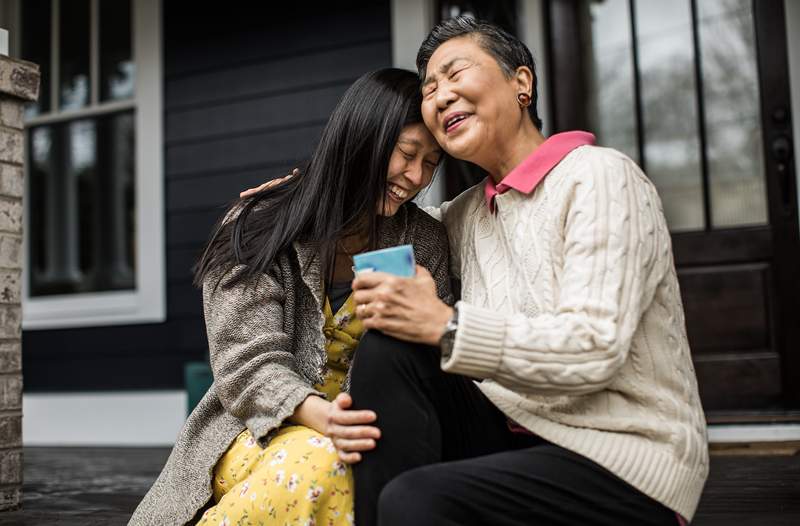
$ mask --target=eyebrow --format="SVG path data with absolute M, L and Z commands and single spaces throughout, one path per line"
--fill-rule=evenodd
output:
M 466 60 L 466 57 L 455 57 L 448 62 L 444 64 L 439 67 L 438 72 L 442 74 L 446 73 L 452 67 L 454 63 L 460 60 Z M 435 81 L 435 75 L 430 77 L 426 76 L 425 80 L 423 82 L 422 86 L 423 88 L 431 83 Z

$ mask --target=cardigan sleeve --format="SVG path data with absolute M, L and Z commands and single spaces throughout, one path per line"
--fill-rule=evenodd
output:
M 203 300 L 212 369 L 216 394 L 226 410 L 244 423 L 256 439 L 263 443 L 282 422 L 293 414 L 297 406 L 312 394 L 322 395 L 295 370 L 291 342 L 284 328 L 284 292 L 280 280 L 272 273 L 264 274 L 257 284 L 241 282 L 226 289 L 225 285 L 242 267 L 236 267 L 219 279 L 219 274 L 208 276 L 203 285 Z
M 454 296 L 452 292 L 450 273 L 450 253 L 447 229 L 443 223 L 428 217 L 427 208 L 421 211 L 417 208 L 411 218 L 414 224 L 413 231 L 413 243 L 417 263 L 427 269 L 431 274 L 436 284 L 438 298 L 449 305 L 454 304 Z
M 532 317 L 517 313 L 509 315 L 460 302 L 459 326 L 451 355 L 442 365 L 444 370 L 480 378 L 490 378 L 516 392 L 546 394 L 586 394 L 606 388 L 625 361 L 642 314 L 651 301 L 666 262 L 671 256 L 666 226 L 655 190 L 631 161 L 613 155 L 604 155 L 575 166 L 563 195 L 563 264 L 555 310 Z

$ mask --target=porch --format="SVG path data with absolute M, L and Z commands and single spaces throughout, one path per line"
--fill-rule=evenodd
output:
M 23 510 L 0 514 L 0 526 L 53 524 L 63 526 L 106 526 L 125 525 L 131 513 L 162 467 L 169 452 L 167 448 L 45 448 L 24 448 L 24 483 Z M 755 448 L 752 452 L 724 449 L 715 450 L 711 460 L 711 474 L 693 524 L 697 526 L 726 526 L 734 523 L 740 526 L 776 526 L 800 524 L 800 455 L 796 443 L 780 449 Z

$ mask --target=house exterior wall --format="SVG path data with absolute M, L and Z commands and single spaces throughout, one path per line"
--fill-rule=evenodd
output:
M 191 284 L 191 269 L 217 218 L 239 190 L 285 172 L 310 153 L 332 109 L 345 89 L 362 73 L 391 64 L 390 7 L 388 2 L 320 4 L 315 10 L 303 5 L 241 10 L 189 10 L 175 2 L 163 2 L 164 54 L 164 142 L 166 203 L 147 203 L 154 213 L 166 213 L 167 318 L 164 323 L 51 330 L 25 331 L 25 351 L 26 393 L 120 390 L 170 390 L 183 388 L 183 365 L 188 361 L 206 359 L 207 348 L 200 294 Z

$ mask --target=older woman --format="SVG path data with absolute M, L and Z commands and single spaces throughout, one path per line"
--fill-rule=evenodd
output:
M 447 153 L 483 167 L 491 177 L 435 211 L 449 228 L 452 270 L 462 280 L 462 300 L 453 308 L 438 300 L 430 274 L 420 268 L 416 277 L 404 279 L 377 273 L 358 277 L 354 282 L 357 313 L 370 330 L 362 341 L 353 368 L 352 396 L 357 407 L 375 410 L 382 438 L 355 468 L 357 518 L 362 525 L 609 524 L 677 524 L 693 517 L 708 471 L 706 428 L 685 331 L 684 317 L 667 227 L 654 186 L 631 160 L 617 151 L 593 146 L 593 136 L 582 132 L 559 134 L 544 140 L 536 110 L 536 77 L 530 52 L 519 40 L 492 25 L 460 17 L 434 27 L 416 59 L 422 84 L 424 122 Z

